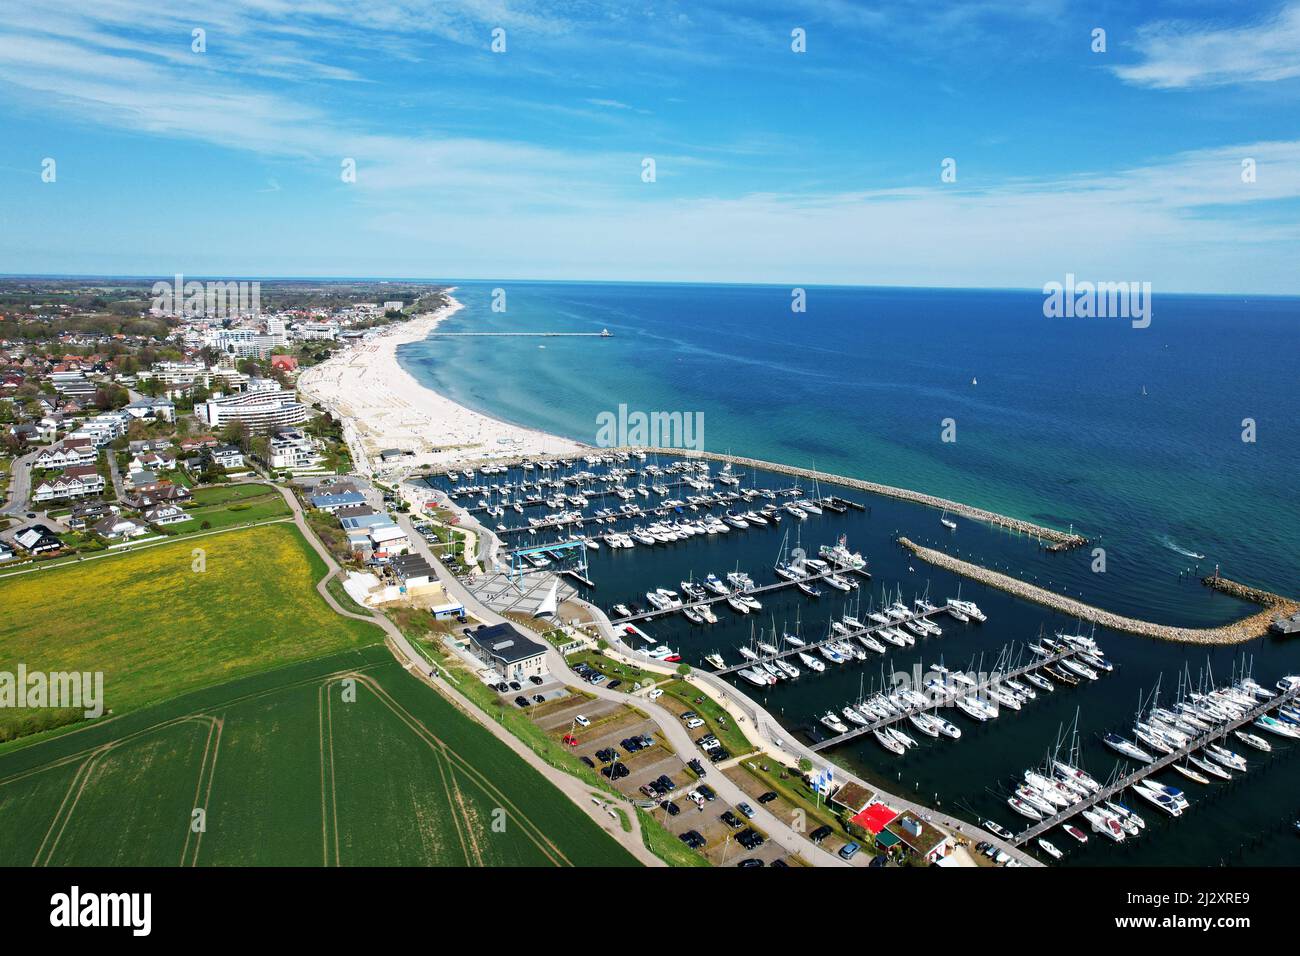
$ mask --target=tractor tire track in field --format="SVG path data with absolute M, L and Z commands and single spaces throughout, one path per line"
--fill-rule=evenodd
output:
M 325 761 L 328 760 L 328 789 L 329 799 L 328 828 L 329 834 L 325 841 L 325 865 L 329 866 L 329 847 L 331 835 L 333 846 L 333 863 L 335 867 L 341 866 L 340 844 L 337 799 L 336 766 L 333 736 L 332 701 L 330 690 L 333 678 L 322 683 L 319 690 L 324 716 L 324 737 L 322 741 L 322 799 L 323 813 L 325 805 L 324 772 Z
M 209 717 L 209 731 L 196 784 L 194 804 L 190 815 L 185 844 L 181 856 L 181 865 L 185 867 L 191 839 L 194 836 L 194 848 L 193 855 L 188 865 L 193 867 L 198 865 L 199 850 L 207 822 L 206 815 L 214 779 L 217 758 L 224 729 L 224 717 Z M 192 810 L 201 807 L 204 811 L 204 828 L 195 834 L 193 824 Z M 206 788 L 203 782 L 206 774 Z
M 573 865 L 564 853 L 549 839 L 538 825 L 534 822 L 486 777 L 403 707 L 377 682 L 367 675 L 357 674 L 357 679 L 371 689 L 381 701 L 430 747 L 440 747 L 447 758 L 466 778 L 475 783 L 513 819 L 546 857 L 555 865 Z
M 87 756 L 75 774 L 63 799 L 50 823 L 49 827 L 33 861 L 32 866 L 47 866 L 75 806 L 99 759 L 113 749 L 116 743 L 109 743 L 97 748 Z

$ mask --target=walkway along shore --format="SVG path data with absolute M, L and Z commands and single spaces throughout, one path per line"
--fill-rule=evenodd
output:
M 925 561 L 1025 599 L 1112 629 L 1170 641 L 1209 645 L 1224 645 L 1244 642 L 1264 635 L 1273 619 L 1280 614 L 1288 615 L 1300 609 L 1299 602 L 1220 578 L 1207 578 L 1203 583 L 1229 594 L 1264 605 L 1264 609 L 1229 625 L 1204 630 L 1157 624 L 1115 614 L 995 571 L 953 557 L 943 552 L 919 546 L 904 536 L 897 543 Z

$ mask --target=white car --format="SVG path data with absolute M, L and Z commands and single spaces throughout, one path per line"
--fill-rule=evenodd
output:
M 647 696 L 649 700 L 655 700 L 662 696 L 664 692 L 661 688 L 654 688 L 648 692 Z
M 686 722 L 686 727 L 690 729 L 696 729 L 705 725 L 705 721 L 698 717 L 694 717 Z
M 578 726 L 586 728 L 590 726 L 590 720 L 582 715 L 577 715 L 575 718 L 575 722 Z
M 699 809 L 703 809 L 705 802 L 704 797 L 697 791 L 692 789 L 687 793 L 687 797 L 692 800 Z

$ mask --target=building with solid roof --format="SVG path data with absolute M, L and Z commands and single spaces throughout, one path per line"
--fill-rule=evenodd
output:
M 544 673 L 546 647 L 521 633 L 511 624 L 503 623 L 496 625 L 481 625 L 470 633 L 470 649 L 481 659 L 503 677 L 516 680 Z

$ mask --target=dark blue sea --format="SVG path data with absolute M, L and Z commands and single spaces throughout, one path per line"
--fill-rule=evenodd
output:
M 1188 626 L 1221 624 L 1257 610 L 1198 583 L 1217 564 L 1227 576 L 1294 595 L 1300 592 L 1300 506 L 1296 494 L 1300 447 L 1300 403 L 1292 372 L 1300 341 L 1300 300 L 1156 296 L 1151 327 L 1137 330 L 1121 319 L 1044 319 L 1041 295 L 1032 292 L 809 288 L 807 313 L 791 313 L 788 287 L 524 283 L 457 284 L 464 309 L 440 331 L 612 331 L 612 338 L 434 338 L 402 348 L 401 362 L 430 386 L 471 407 L 510 421 L 593 443 L 600 413 L 629 410 L 703 412 L 704 447 L 912 488 L 1088 535 L 1095 544 L 1066 554 L 1047 554 L 1032 541 L 962 519 L 951 533 L 931 508 L 850 491 L 868 509 L 652 548 L 590 553 L 591 599 L 603 606 L 644 601 L 645 590 L 740 567 L 764 585 L 784 539 L 813 551 L 843 535 L 871 561 L 872 579 L 847 598 L 833 591 L 817 601 L 790 590 L 765 598 L 763 613 L 743 618 L 722 606 L 713 627 L 692 626 L 677 614 L 644 625 L 697 666 L 713 650 L 735 664 L 752 628 L 818 635 L 841 613 L 927 592 L 940 601 L 961 591 L 990 614 L 985 625 L 944 623 L 945 635 L 861 664 L 803 676 L 765 692 L 738 684 L 805 740 L 817 735 L 816 717 L 917 664 L 991 670 L 1000 651 L 1078 622 L 930 567 L 896 547 L 901 534 L 1127 615 Z M 1098 741 L 1108 729 L 1131 736 L 1133 714 L 1158 686 L 1167 704 L 1183 682 L 1226 679 L 1234 668 L 1251 667 L 1262 684 L 1300 671 L 1300 642 L 1265 637 L 1230 649 L 1192 647 L 1099 630 L 1095 634 L 1117 669 L 1097 682 L 1060 690 L 984 726 L 950 714 L 964 731 L 960 742 L 928 739 L 899 759 L 868 738 L 828 754 L 869 779 L 964 815 L 1020 824 L 1003 802 L 1016 776 L 1042 759 L 1077 717 L 1082 763 L 1099 778 L 1114 772 L 1119 759 Z M 1074 864 L 1292 864 L 1300 860 L 1295 833 L 1300 746 L 1277 740 L 1271 756 L 1238 745 L 1252 770 L 1232 783 L 1202 787 L 1166 771 L 1161 782 L 1186 788 L 1193 810 L 1174 821 L 1129 799 L 1150 824 L 1141 839 L 1117 848 L 1095 836 L 1084 850 L 1053 834 Z M 792 480 L 762 472 L 745 477 L 746 486 L 780 488 Z M 491 311 L 493 288 L 506 289 L 506 312 Z M 1105 549 L 1105 573 L 1094 573 L 1094 545 Z M 944 419 L 955 421 L 956 442 L 941 441 Z M 1253 419 L 1256 441 L 1242 442 L 1243 419 Z

